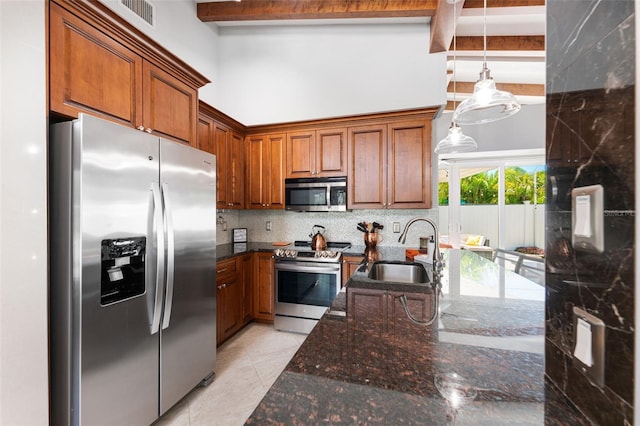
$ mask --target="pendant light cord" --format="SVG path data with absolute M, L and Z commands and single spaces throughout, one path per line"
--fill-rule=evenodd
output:
M 486 22 L 487 2 L 487 0 L 484 0 L 484 54 L 483 59 L 485 66 L 484 66 L 486 69 L 486 63 L 487 47 Z
M 453 35 L 454 43 L 453 68 L 453 84 L 454 88 L 453 107 L 454 111 L 457 107 L 456 102 L 456 60 L 457 38 L 456 35 L 456 14 L 455 5 L 454 3 L 453 16 L 453 27 L 454 31 Z

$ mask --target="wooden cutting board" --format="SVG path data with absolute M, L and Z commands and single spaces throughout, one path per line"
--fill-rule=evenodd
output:
M 273 241 L 272 246 L 280 247 L 281 246 L 286 246 L 292 243 L 288 242 L 285 242 L 279 241 L 281 242 L 274 242 Z

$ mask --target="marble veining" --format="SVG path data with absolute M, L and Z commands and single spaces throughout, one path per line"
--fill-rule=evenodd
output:
M 634 2 L 630 0 L 611 2 L 599 0 L 580 1 L 548 0 L 547 5 L 548 30 L 547 35 L 547 194 L 551 194 L 546 206 L 546 320 L 545 375 L 592 421 L 598 424 L 633 424 L 634 333 L 635 171 L 635 27 Z M 604 189 L 604 252 L 598 254 L 572 247 L 571 189 L 590 185 L 601 185 Z M 573 313 L 574 305 L 594 315 L 605 323 L 605 382 L 602 388 L 592 383 L 573 363 L 575 336 Z

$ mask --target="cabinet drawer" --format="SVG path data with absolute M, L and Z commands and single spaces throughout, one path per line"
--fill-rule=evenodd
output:
M 226 279 L 231 276 L 237 275 L 238 270 L 237 267 L 237 258 L 229 259 L 228 260 L 220 261 L 216 263 L 216 281 L 218 282 L 222 279 Z

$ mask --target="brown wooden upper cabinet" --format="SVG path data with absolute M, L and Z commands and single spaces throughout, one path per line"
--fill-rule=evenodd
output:
M 198 83 L 179 79 L 175 75 L 147 60 L 134 44 L 126 40 L 120 40 L 102 28 L 111 25 L 117 29 L 117 24 L 106 21 L 102 15 L 100 24 L 87 22 L 59 5 L 51 2 L 49 17 L 49 64 L 50 110 L 68 117 L 76 117 L 81 112 L 86 112 L 145 131 L 197 146 L 197 112 L 198 88 L 207 82 Z M 78 2 L 68 6 L 82 8 L 89 14 L 96 4 Z
M 395 121 L 348 128 L 348 209 L 359 209 L 393 208 L 397 209 L 420 208 L 431 208 L 432 203 L 431 162 L 431 127 L 430 120 L 414 120 L 410 121 Z
M 198 148 L 216 155 L 216 168 L 217 172 L 216 187 L 217 209 L 244 209 L 244 172 L 244 138 L 237 132 L 201 112 L 199 116 L 198 127 Z
M 245 145 L 247 150 L 246 159 L 246 198 L 245 206 L 249 209 L 284 209 L 284 165 L 285 143 L 286 138 L 284 133 L 262 135 L 253 135 L 247 136 Z
M 287 133 L 287 153 L 286 157 L 287 171 L 286 178 L 310 177 L 346 176 L 346 151 L 347 132 L 346 128 L 337 128 L 335 129 L 323 129 L 302 131 Z

